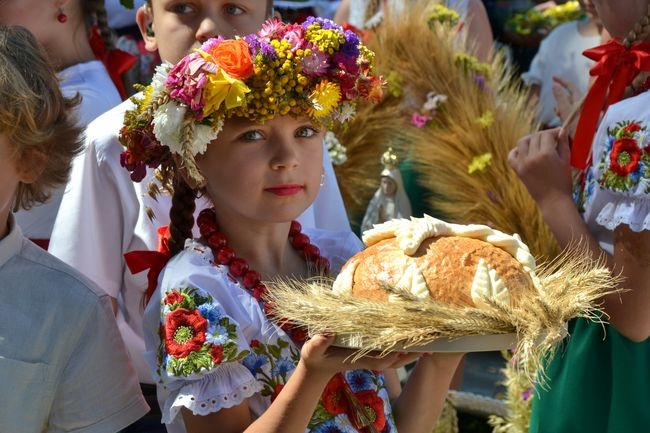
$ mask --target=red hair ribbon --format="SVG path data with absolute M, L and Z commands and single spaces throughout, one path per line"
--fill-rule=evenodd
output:
M 98 26 L 94 25 L 91 30 L 90 39 L 90 44 L 96 58 L 102 62 L 107 70 L 111 79 L 116 87 L 123 101 L 127 95 L 124 83 L 122 80 L 122 75 L 131 69 L 137 63 L 137 58 L 133 55 L 118 49 L 107 50 L 103 40 Z
M 147 304 L 156 288 L 159 275 L 162 270 L 170 258 L 170 252 L 168 246 L 168 240 L 170 236 L 169 226 L 162 226 L 158 228 L 158 246 L 157 251 L 132 251 L 124 254 L 125 261 L 131 273 L 135 274 L 148 269 L 149 271 L 147 275 L 148 283 L 145 300 Z
M 571 158 L 571 165 L 578 169 L 584 169 L 588 162 L 592 144 L 597 127 L 601 112 L 622 99 L 625 89 L 641 71 L 650 71 L 650 42 L 644 42 L 635 44 L 627 48 L 617 40 L 612 40 L 607 43 L 585 51 L 583 55 L 597 62 L 590 70 L 590 75 L 597 77 L 586 97 L 572 145 Z

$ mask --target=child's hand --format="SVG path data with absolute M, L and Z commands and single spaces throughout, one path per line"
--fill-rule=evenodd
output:
M 332 375 L 341 371 L 353 369 L 384 370 L 390 368 L 398 368 L 412 362 L 420 357 L 421 353 L 409 353 L 393 352 L 383 357 L 379 357 L 379 353 L 372 353 L 352 362 L 351 357 L 356 350 L 330 346 L 334 340 L 334 336 L 316 335 L 304 344 L 301 351 L 301 361 L 309 371 L 326 375 Z
M 569 163 L 570 153 L 568 138 L 563 129 L 557 128 L 539 132 L 520 139 L 516 147 L 511 150 L 507 161 L 523 182 L 534 200 L 541 206 L 550 203 L 559 198 L 571 197 L 572 191 L 571 171 Z

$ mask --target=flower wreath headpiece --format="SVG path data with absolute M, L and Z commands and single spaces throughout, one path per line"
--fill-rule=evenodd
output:
M 194 157 L 204 152 L 211 141 L 217 138 L 225 119 L 234 116 L 246 118 L 258 123 L 283 115 L 308 116 L 317 124 L 327 127 L 336 122 L 345 122 L 354 116 L 356 103 L 361 99 L 377 101 L 382 97 L 382 80 L 373 73 L 374 54 L 362 44 L 356 34 L 327 19 L 309 17 L 301 24 L 286 24 L 276 19 L 269 19 L 258 33 L 235 39 L 212 38 L 174 65 L 167 63 L 159 66 L 151 84 L 143 89 L 142 97 L 133 99 L 137 106 L 125 114 L 125 122 L 120 134 L 120 141 L 126 148 L 121 157 L 121 165 L 130 171 L 133 181 L 143 180 L 147 167 L 161 169 L 164 178 L 175 162 L 184 167 L 188 176 L 201 185 L 203 179 L 194 162 Z

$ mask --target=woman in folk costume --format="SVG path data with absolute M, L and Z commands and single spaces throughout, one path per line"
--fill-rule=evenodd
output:
M 601 298 L 608 323 L 604 325 L 579 319 L 569 322 L 571 337 L 551 361 L 547 369 L 548 387 L 538 388 L 534 396 L 530 432 L 597 432 L 647 431 L 650 427 L 650 393 L 650 340 L 650 207 L 650 149 L 647 130 L 650 126 L 650 99 L 648 73 L 650 69 L 650 3 L 646 0 L 593 0 L 605 28 L 615 39 L 584 53 L 597 62 L 590 72 L 596 79 L 585 100 L 572 145 L 563 129 L 553 129 L 523 138 L 509 156 L 510 163 L 526 185 L 560 244 L 566 246 L 579 241 L 586 244 L 594 257 L 603 257 L 610 269 L 624 277 L 619 284 L 624 293 Z M 573 168 L 577 181 L 572 189 L 571 174 Z

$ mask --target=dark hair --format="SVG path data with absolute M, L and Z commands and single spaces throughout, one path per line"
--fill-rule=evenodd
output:
M 15 207 L 29 209 L 33 204 L 46 201 L 49 197 L 49 191 L 67 182 L 72 159 L 82 150 L 81 129 L 78 125 L 74 110 L 79 102 L 79 97 L 68 99 L 62 95 L 54 69 L 48 62 L 45 52 L 30 32 L 22 27 L 12 26 L 0 26 L 0 102 L 0 133 L 4 134 L 13 148 L 12 156 L 16 164 L 41 170 L 41 174 L 35 182 L 28 184 L 19 184 Z
M 183 250 L 186 239 L 192 238 L 192 231 L 194 224 L 194 219 L 193 215 L 195 208 L 195 201 L 198 194 L 177 174 L 173 185 L 172 204 L 170 211 L 170 226 L 169 224 L 170 237 L 168 241 L 168 246 L 172 256 Z
M 91 29 L 92 25 L 96 24 L 99 30 L 103 43 L 107 50 L 112 50 L 116 48 L 113 39 L 113 34 L 108 24 L 108 19 L 104 0 L 81 0 L 83 16 L 86 22 L 87 31 Z

